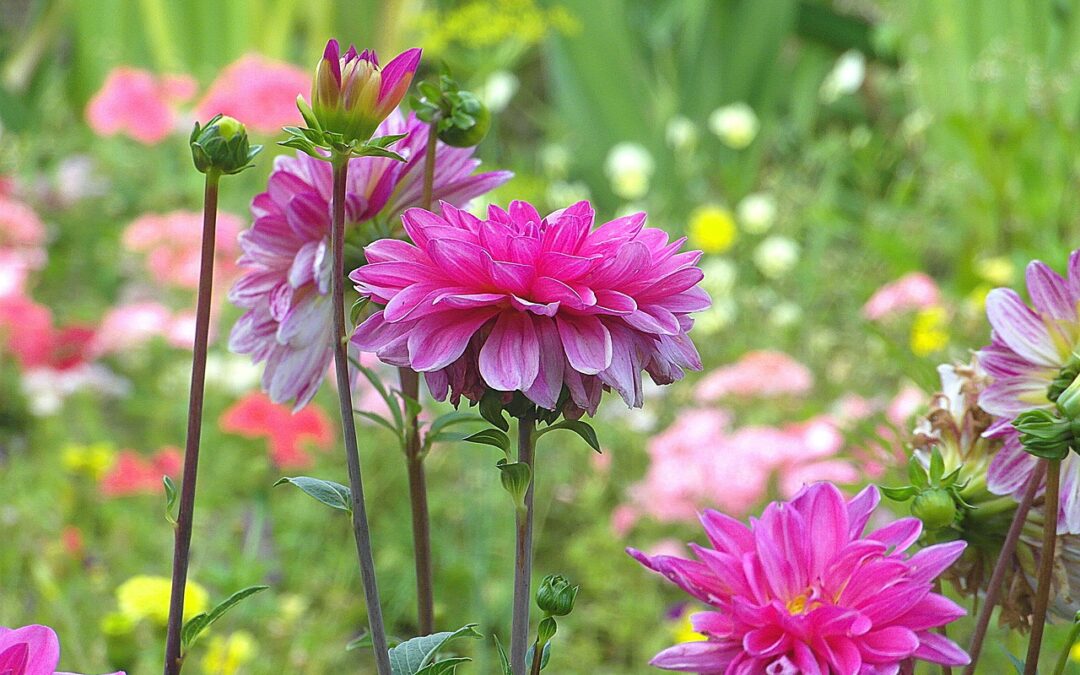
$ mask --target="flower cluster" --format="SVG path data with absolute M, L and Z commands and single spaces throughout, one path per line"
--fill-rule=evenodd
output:
M 696 265 L 701 252 L 679 252 L 684 240 L 670 241 L 663 230 L 645 227 L 645 213 L 622 217 L 594 228 L 594 212 L 584 201 L 542 217 L 532 205 L 517 200 L 506 210 L 492 205 L 486 221 L 444 203 L 441 215 L 419 209 L 407 210 L 402 219 L 412 243 L 381 239 L 366 248 L 367 263 L 351 274 L 361 294 L 385 306 L 359 326 L 351 341 L 361 351 L 373 351 L 387 364 L 409 367 L 424 374 L 434 397 L 477 400 L 488 390 L 523 393 L 535 406 L 554 411 L 570 401 L 575 408 L 594 414 L 604 388 L 616 390 L 630 407 L 642 405 L 641 371 L 647 371 L 656 383 L 666 384 L 682 378 L 686 369 L 701 369 L 699 356 L 687 333 L 693 324 L 690 313 L 709 308 L 709 296 L 697 286 L 703 275 Z
M 652 665 L 669 670 L 700 673 L 895 673 L 916 659 L 949 666 L 968 664 L 969 658 L 956 644 L 932 630 L 964 615 L 964 610 L 947 598 L 932 591 L 934 579 L 961 554 L 966 544 L 958 541 L 929 547 L 909 556 L 903 553 L 920 536 L 921 524 L 916 518 L 903 518 L 866 535 L 862 534 L 880 498 L 875 487 L 870 486 L 848 502 L 831 483 L 817 483 L 806 488 L 789 502 L 772 503 L 749 527 L 716 511 L 705 511 L 701 518 L 712 547 L 690 546 L 699 560 L 629 551 L 643 565 L 663 575 L 698 600 L 715 609 L 691 616 L 694 629 L 708 639 L 675 645 L 656 656 Z

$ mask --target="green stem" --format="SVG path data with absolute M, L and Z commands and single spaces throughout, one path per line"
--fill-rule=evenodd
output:
M 535 480 L 534 457 L 535 423 L 532 414 L 527 414 L 518 420 L 518 461 L 530 467 L 531 479 L 524 498 L 525 509 L 516 509 L 516 526 L 515 571 L 511 639 L 511 667 L 513 675 L 525 675 L 529 632 L 529 615 L 531 596 L 530 592 L 532 565 L 533 508 Z M 533 656 L 538 661 L 540 656 Z
M 331 284 L 334 327 L 334 362 L 352 504 L 352 522 L 373 647 L 378 675 L 391 675 L 387 643 L 376 577 L 363 488 L 361 469 L 356 437 L 347 354 L 344 297 L 344 217 L 348 159 L 345 155 L 335 154 L 333 161 L 333 213 L 331 242 L 333 261 Z
M 189 565 L 203 410 L 206 365 L 208 350 L 219 180 L 221 175 L 212 169 L 205 175 L 203 225 L 200 270 L 196 315 L 196 328 L 189 399 L 185 455 L 177 522 L 175 531 L 173 565 L 169 615 L 167 628 L 164 675 L 178 675 L 182 668 L 184 656 L 181 641 L 186 583 Z
M 1054 669 L 1051 675 L 1064 675 L 1068 663 L 1072 648 L 1080 635 L 1080 617 L 1079 615 L 1073 624 L 1067 637 Z
M 1054 563 L 1059 495 L 1061 460 L 1044 460 L 1046 464 L 1046 486 L 1044 494 L 1044 506 L 1045 520 L 1044 524 L 1041 555 L 1032 621 L 1032 627 L 1025 664 L 1025 675 L 1037 675 L 1037 669 L 1041 644 L 1044 632 Z

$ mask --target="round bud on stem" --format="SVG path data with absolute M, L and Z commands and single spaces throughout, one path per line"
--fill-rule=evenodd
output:
M 916 495 L 911 506 L 911 514 L 921 520 L 926 530 L 931 531 L 946 528 L 953 524 L 957 514 L 957 505 L 951 494 L 947 490 L 940 488 L 932 488 L 923 491 Z
M 572 586 L 567 579 L 561 575 L 548 575 L 543 580 L 537 591 L 536 599 L 538 607 L 547 614 L 551 616 L 566 616 L 572 611 L 580 586 Z
M 217 115 L 202 127 L 197 121 L 189 140 L 193 159 L 196 169 L 203 173 L 216 172 L 223 175 L 234 174 L 252 166 L 252 160 L 261 150 L 263 146 L 249 144 L 246 129 L 242 123 L 232 117 Z

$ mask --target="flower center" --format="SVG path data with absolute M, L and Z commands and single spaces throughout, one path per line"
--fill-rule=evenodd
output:
M 820 607 L 823 603 L 818 599 L 819 593 L 817 589 L 813 588 L 808 588 L 802 593 L 789 600 L 785 605 L 790 614 L 795 615 L 801 615 Z

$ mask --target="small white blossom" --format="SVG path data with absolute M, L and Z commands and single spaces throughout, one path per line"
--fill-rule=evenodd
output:
M 738 102 L 717 109 L 709 116 L 709 128 L 726 145 L 734 149 L 744 149 L 752 143 L 760 128 L 760 121 L 752 108 L 744 102 Z

